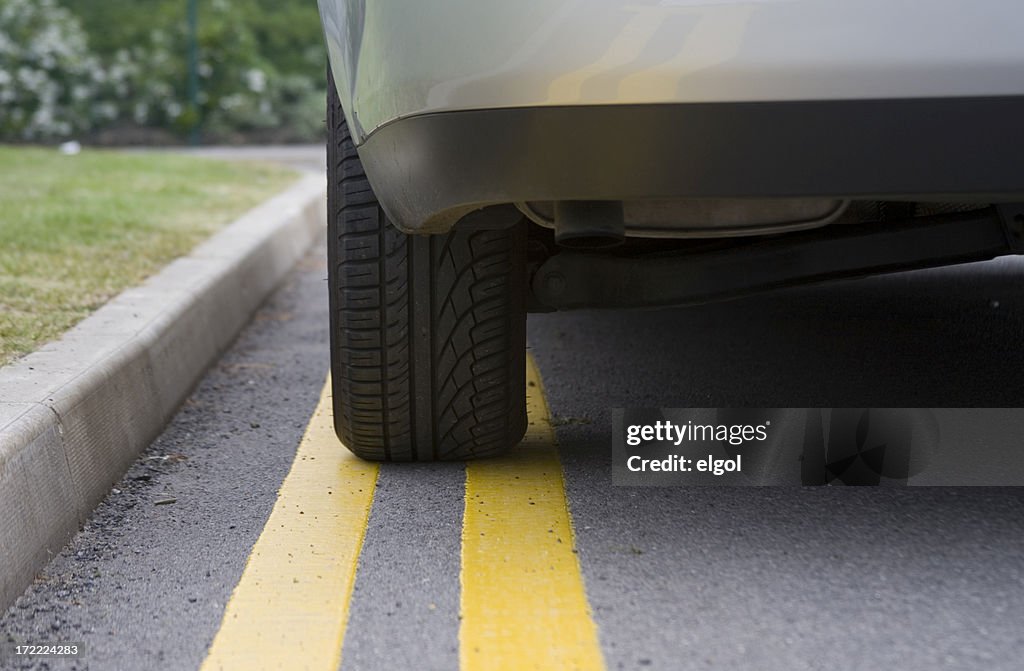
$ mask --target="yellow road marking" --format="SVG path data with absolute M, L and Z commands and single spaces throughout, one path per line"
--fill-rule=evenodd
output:
M 468 463 L 462 545 L 461 586 L 460 664 L 462 671 L 485 669 L 591 670 L 605 668 L 596 628 L 591 616 L 577 556 L 560 463 L 537 367 L 531 356 L 527 369 L 529 426 L 524 442 L 503 458 Z
M 329 378 L 316 410 L 299 447 L 291 469 L 280 490 L 278 500 L 250 556 L 242 576 L 229 601 L 218 632 L 202 667 L 203 671 L 219 669 L 338 669 L 351 595 L 378 472 L 377 465 L 358 460 L 339 444 L 333 429 Z

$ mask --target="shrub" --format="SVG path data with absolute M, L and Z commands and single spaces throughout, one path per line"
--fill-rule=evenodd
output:
M 184 0 L 60 0 L 0 0 L 0 139 L 42 141 L 133 125 L 185 134 L 197 126 L 214 140 L 237 140 L 253 133 L 281 141 L 314 139 L 322 133 L 324 56 L 315 5 L 305 0 L 247 0 L 200 0 L 199 43 L 200 96 L 194 109 L 187 99 L 187 35 Z
M 41 140 L 66 136 L 89 128 L 96 121 L 111 120 L 117 112 L 97 94 L 102 90 L 117 84 L 109 80 L 98 60 L 88 49 L 86 36 L 77 18 L 51 0 L 0 0 L 0 136 L 16 140 Z

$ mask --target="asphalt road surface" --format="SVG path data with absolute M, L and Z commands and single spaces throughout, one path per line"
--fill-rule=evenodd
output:
M 178 415 L 100 506 L 83 530 L 0 620 L 0 632 L 22 641 L 83 643 L 79 659 L 38 661 L 23 668 L 136 669 L 213 669 L 225 659 L 210 652 L 251 644 L 229 623 L 267 616 L 284 639 L 324 626 L 329 633 L 288 651 L 294 668 L 324 660 L 343 669 L 487 669 L 489 647 L 505 619 L 519 646 L 499 653 L 527 668 L 548 648 L 561 646 L 561 668 L 660 669 L 1020 669 L 1024 650 L 1024 501 L 1016 488 L 622 488 L 610 484 L 610 407 L 851 407 L 1020 406 L 1024 395 L 1024 263 L 1006 261 L 777 293 L 770 296 L 684 310 L 572 313 L 530 316 L 529 346 L 541 378 L 531 392 L 531 439 L 518 453 L 496 465 L 386 465 L 370 470 L 341 458 L 322 433 L 330 418 L 316 413 L 328 366 L 325 264 L 323 248 L 312 251 L 198 387 Z M 332 534 L 302 533 L 342 498 L 354 514 L 330 517 Z M 316 570 L 304 568 L 302 552 L 315 544 Z M 290 608 L 310 611 L 321 619 L 289 619 Z M 521 478 L 522 489 L 502 485 Z

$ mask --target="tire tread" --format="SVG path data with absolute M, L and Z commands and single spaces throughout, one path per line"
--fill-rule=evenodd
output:
M 521 226 L 500 230 L 456 231 L 442 236 L 410 236 L 391 226 L 377 201 L 357 155 L 333 87 L 329 86 L 328 116 L 329 132 L 329 275 L 335 427 L 340 439 L 359 457 L 377 461 L 456 460 L 488 456 L 502 451 L 519 441 L 525 431 L 525 318 L 524 231 Z

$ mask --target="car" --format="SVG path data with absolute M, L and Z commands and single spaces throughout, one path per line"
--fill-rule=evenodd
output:
M 589 308 L 635 308 L 698 304 L 803 283 L 980 260 L 1021 252 L 1024 227 L 1024 5 L 1016 0 L 856 0 L 562 0 L 387 2 L 380 0 L 318 0 L 329 60 L 328 127 L 329 286 L 333 399 L 337 435 L 356 455 L 373 461 L 458 460 L 494 455 L 517 443 L 525 433 L 525 324 L 528 312 Z

